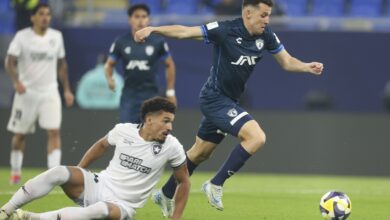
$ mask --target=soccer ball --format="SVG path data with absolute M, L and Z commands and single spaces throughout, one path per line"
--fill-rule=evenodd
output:
M 349 198 L 345 193 L 341 192 L 334 191 L 330 191 L 325 194 L 322 197 L 320 201 L 320 206 L 319 204 L 320 211 L 323 217 L 328 220 L 343 220 L 347 219 L 351 212 L 352 208 L 352 204 Z

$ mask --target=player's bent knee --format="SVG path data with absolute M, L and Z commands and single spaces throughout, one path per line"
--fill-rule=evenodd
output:
M 123 219 L 127 219 L 128 218 L 124 218 L 127 216 L 121 208 L 116 205 L 110 203 L 106 203 L 106 204 L 108 208 L 108 215 L 109 219 L 115 219 L 119 220 Z
M 52 183 L 57 185 L 61 185 L 65 183 L 69 180 L 71 174 L 70 173 L 69 169 L 65 166 L 61 166 L 56 166 L 46 171 L 46 179 Z
M 260 131 L 256 133 L 254 132 L 249 133 L 245 136 L 244 137 L 240 137 L 241 141 L 241 143 L 246 150 L 251 154 L 254 154 L 264 146 L 266 141 L 266 137 L 265 133 L 261 130 Z
M 83 209 L 82 213 L 79 213 L 86 219 L 107 219 L 109 216 L 109 210 L 108 205 L 104 202 L 98 202 L 96 203 L 91 205 Z M 115 218 L 111 218 L 109 219 L 113 219 Z M 119 218 L 117 219 L 119 220 Z

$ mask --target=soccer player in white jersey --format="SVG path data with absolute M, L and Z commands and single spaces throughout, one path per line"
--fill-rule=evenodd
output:
M 34 9 L 31 16 L 32 26 L 21 30 L 17 32 L 10 45 L 7 54 L 5 62 L 6 69 L 12 80 L 16 92 L 14 98 L 12 111 L 7 128 L 14 134 L 11 145 L 12 147 L 10 160 L 11 168 L 11 173 L 10 184 L 17 184 L 20 180 L 23 158 L 23 154 L 26 143 L 26 135 L 34 133 L 36 120 L 38 120 L 40 127 L 47 130 L 48 138 L 47 149 L 48 157 L 47 161 L 48 169 L 60 165 L 61 159 L 61 143 L 60 136 L 61 112 L 61 99 L 58 91 L 57 78 L 57 73 L 63 86 L 65 102 L 68 107 L 72 106 L 74 98 L 69 85 L 66 60 L 62 33 L 49 27 L 51 18 L 50 7 L 46 4 L 38 4 Z
M 173 212 L 172 219 L 180 219 L 187 201 L 190 188 L 189 176 L 186 163 L 186 157 L 183 147 L 175 137 L 170 134 L 176 106 L 165 98 L 157 97 L 145 101 L 141 108 L 141 116 L 143 123 L 139 124 L 118 124 L 105 136 L 92 145 L 83 157 L 77 167 L 58 166 L 47 171 L 26 182 L 0 210 L 0 220 L 12 219 L 35 220 L 78 220 L 99 219 L 128 220 L 134 218 L 135 209 L 142 207 L 163 173 L 164 168 L 167 163 L 173 168 L 173 172 L 178 184 L 176 195 L 175 206 Z M 54 187 L 60 185 L 67 196 L 83 207 L 69 207 L 45 213 L 32 213 L 17 209 L 33 200 L 48 194 Z M 110 147 L 115 147 L 114 155 L 107 168 L 98 174 L 85 170 L 90 164 L 102 156 Z

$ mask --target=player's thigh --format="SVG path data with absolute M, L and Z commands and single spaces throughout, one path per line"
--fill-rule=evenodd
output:
M 40 103 L 38 108 L 39 116 L 39 124 L 41 128 L 48 130 L 52 130 L 59 129 L 61 124 L 62 116 L 62 109 L 61 99 L 58 90 L 57 90 L 50 92 L 43 98 L 41 103 Z
M 85 189 L 85 186 L 84 175 L 80 167 L 69 166 L 67 167 L 71 175 L 69 181 L 61 186 L 66 195 L 71 199 L 75 201 L 78 200 L 83 193 Z
M 34 133 L 35 129 L 35 123 L 37 119 L 38 115 L 38 104 L 40 100 L 39 94 L 35 94 L 33 91 L 27 90 L 24 94 L 20 94 L 16 93 L 14 97 L 13 102 L 11 114 L 8 124 L 7 129 L 14 133 L 23 134 Z
M 201 100 L 201 108 L 202 112 L 207 120 L 208 124 L 212 124 L 218 128 L 217 132 L 224 133 L 228 133 L 238 138 L 238 134 L 244 124 L 249 121 L 254 119 L 251 115 L 236 102 L 227 97 L 223 96 L 224 95 L 219 95 L 219 96 Z
M 258 123 L 254 120 L 250 120 L 243 125 L 240 130 L 238 136 L 241 141 L 241 145 L 250 153 L 253 154 L 258 150 L 265 144 L 266 140 L 266 136 L 264 132 Z

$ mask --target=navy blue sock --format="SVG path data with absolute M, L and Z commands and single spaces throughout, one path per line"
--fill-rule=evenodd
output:
M 222 186 L 226 180 L 227 179 L 240 169 L 250 157 L 251 156 L 239 143 L 232 151 L 227 159 L 216 175 L 211 181 L 211 183 L 215 185 Z
M 176 185 L 177 187 L 176 181 L 173 175 L 171 175 L 169 179 L 163 187 L 162 186 L 162 191 L 165 196 L 171 199 L 173 198 L 176 190 Z M 193 172 L 196 168 L 198 165 L 194 163 L 187 157 L 187 166 L 190 177 L 191 176 Z

